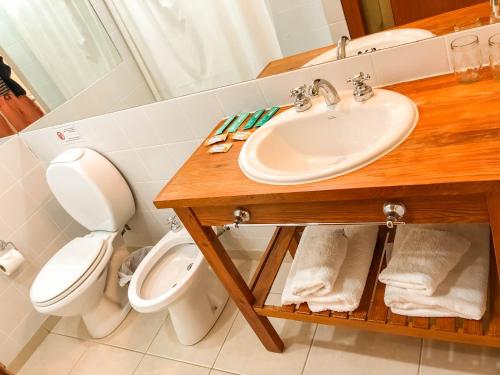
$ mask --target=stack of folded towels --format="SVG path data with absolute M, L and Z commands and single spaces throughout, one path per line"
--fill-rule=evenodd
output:
M 392 253 L 388 255 L 388 266 L 379 274 L 379 280 L 387 285 L 385 292 L 385 304 L 396 314 L 421 317 L 458 317 L 477 320 L 481 319 L 486 309 L 489 262 L 489 225 L 464 224 L 462 225 L 428 225 L 424 226 L 406 225 L 398 227 Z
M 312 226 L 305 229 L 295 255 L 285 286 L 282 296 L 282 304 L 299 304 L 307 302 L 310 310 L 314 312 L 329 310 L 344 312 L 355 310 L 359 305 L 372 259 L 378 232 L 378 226 L 328 226 Z

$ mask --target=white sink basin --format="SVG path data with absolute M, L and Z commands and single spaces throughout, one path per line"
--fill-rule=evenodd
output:
M 409 28 L 405 29 L 397 29 L 385 31 L 354 39 L 347 44 L 346 49 L 346 56 L 349 57 L 364 53 L 370 51 L 374 48 L 377 50 L 396 46 L 425 39 L 435 36 L 434 34 L 429 31 L 421 29 Z M 336 47 L 313 59 L 304 65 L 304 67 L 315 65 L 336 60 L 337 47 Z
M 322 97 L 315 98 L 311 109 L 304 112 L 297 112 L 292 108 L 275 117 L 254 133 L 246 142 L 239 156 L 239 165 L 247 177 L 258 182 L 279 185 L 289 185 L 306 183 L 330 178 L 348 173 L 366 166 L 393 150 L 411 134 L 418 120 L 418 111 L 416 105 L 407 97 L 392 91 L 382 90 L 374 90 L 376 96 L 363 103 L 355 102 L 351 91 L 340 92 L 341 101 L 332 108 L 327 108 Z

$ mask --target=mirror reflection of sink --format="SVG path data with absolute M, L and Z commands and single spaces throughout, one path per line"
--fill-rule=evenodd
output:
M 403 28 L 385 31 L 354 39 L 347 44 L 346 49 L 346 57 L 354 56 L 359 54 L 396 46 L 429 38 L 435 36 L 434 34 L 427 30 L 411 28 Z M 336 60 L 337 48 L 335 47 L 330 50 L 320 55 L 306 63 L 304 67 L 315 65 Z
M 391 151 L 404 141 L 412 132 L 418 120 L 418 111 L 416 105 L 407 97 L 392 91 L 382 90 L 375 90 L 375 96 L 366 102 L 355 102 L 351 91 L 340 92 L 341 102 L 329 109 L 322 98 L 315 98 L 311 109 L 304 112 L 297 112 L 292 108 L 275 117 L 251 136 L 244 145 L 239 157 L 239 165 L 247 177 L 258 182 L 279 185 L 293 185 L 326 179 L 345 174 L 361 168 L 375 161 Z

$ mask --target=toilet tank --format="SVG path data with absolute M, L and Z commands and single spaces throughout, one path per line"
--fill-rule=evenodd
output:
M 87 148 L 74 148 L 66 151 L 57 156 L 50 164 L 46 173 L 47 182 L 54 195 L 63 208 L 78 222 L 90 231 L 108 231 L 112 232 L 121 230 L 127 222 L 135 213 L 135 206 L 133 196 L 127 183 L 121 174 L 112 163 L 103 156 L 95 151 Z

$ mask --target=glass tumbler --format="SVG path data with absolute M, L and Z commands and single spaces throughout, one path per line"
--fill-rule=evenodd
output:
M 479 77 L 482 64 L 482 58 L 478 35 L 467 35 L 454 39 L 451 43 L 452 57 L 455 75 L 459 83 L 469 83 L 477 81 Z
M 488 41 L 489 49 L 489 56 L 490 66 L 492 73 L 494 79 L 500 80 L 500 32 L 490 37 Z

